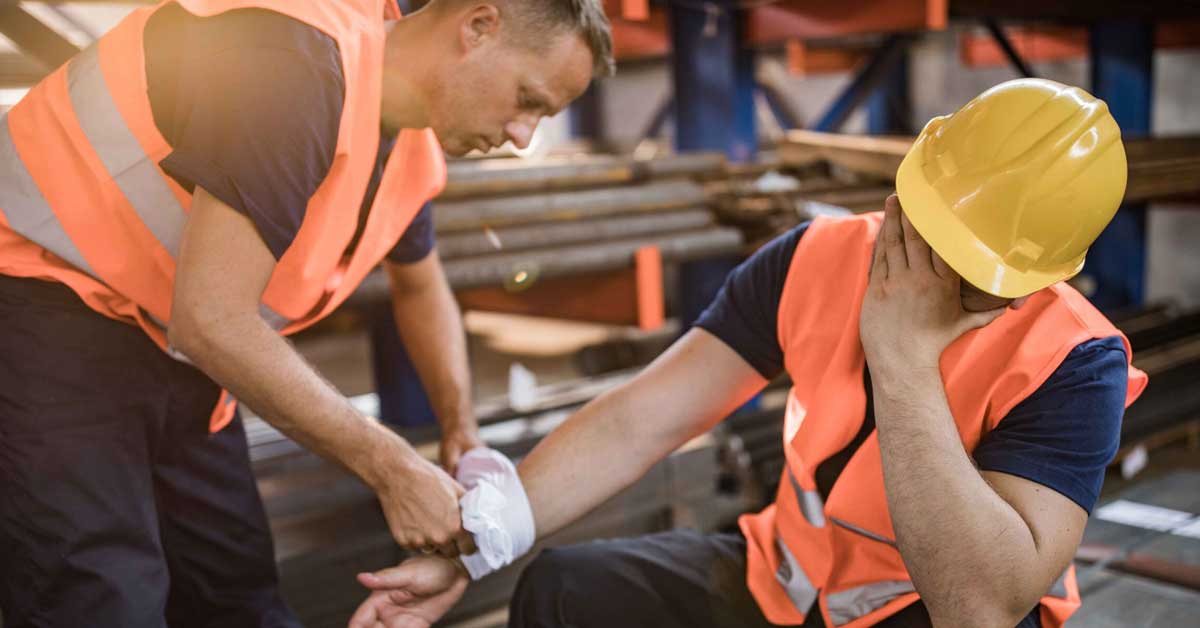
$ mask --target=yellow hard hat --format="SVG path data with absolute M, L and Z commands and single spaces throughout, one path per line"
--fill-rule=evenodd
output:
M 1105 103 L 1083 90 L 1044 79 L 1021 79 L 1002 83 L 981 94 L 953 115 L 934 118 L 927 124 L 896 172 L 897 192 L 906 216 L 929 244 L 964 280 L 993 295 L 1011 298 L 1023 296 L 1075 275 L 1082 269 L 1088 248 L 1114 216 L 1124 195 L 1127 176 L 1126 158 L 1118 127 Z

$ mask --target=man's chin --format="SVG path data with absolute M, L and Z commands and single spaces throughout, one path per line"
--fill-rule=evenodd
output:
M 462 157 L 469 153 L 474 148 L 460 141 L 454 140 L 446 142 L 441 142 L 443 150 L 447 155 L 454 157 Z

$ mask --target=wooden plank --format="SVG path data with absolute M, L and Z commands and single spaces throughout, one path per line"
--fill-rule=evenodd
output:
M 801 130 L 792 130 L 787 133 L 785 141 L 778 146 L 777 151 L 784 162 L 793 167 L 803 167 L 819 161 L 825 161 L 856 172 L 892 179 L 903 158 L 912 144 L 913 138 L 902 138 L 850 135 Z

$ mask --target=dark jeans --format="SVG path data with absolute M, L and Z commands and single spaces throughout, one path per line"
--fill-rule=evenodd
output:
M 206 425 L 220 390 L 203 372 L 165 356 L 139 329 L 93 313 L 65 285 L 0 276 L 0 601 L 5 627 L 251 627 L 299 626 L 279 595 L 271 536 L 249 462 L 248 449 L 240 417 L 219 434 L 209 435 Z
M 764 618 L 746 585 L 746 540 L 739 534 L 704 535 L 688 530 L 677 530 L 640 537 L 587 543 L 544 551 L 527 567 L 520 580 L 510 606 L 509 628 L 608 628 L 766 628 L 774 626 Z M 923 603 L 918 602 L 877 625 L 887 628 L 926 628 L 932 625 Z M 807 628 L 825 628 L 819 612 L 812 612 L 803 626 Z

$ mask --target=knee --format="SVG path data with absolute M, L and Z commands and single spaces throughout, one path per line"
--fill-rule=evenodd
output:
M 510 604 L 509 628 L 547 628 L 553 626 L 562 626 L 564 619 L 561 615 L 567 607 L 573 607 L 579 600 L 570 603 L 566 600 L 576 581 L 583 573 L 585 563 L 576 547 L 544 550 L 525 568 L 519 579 Z

